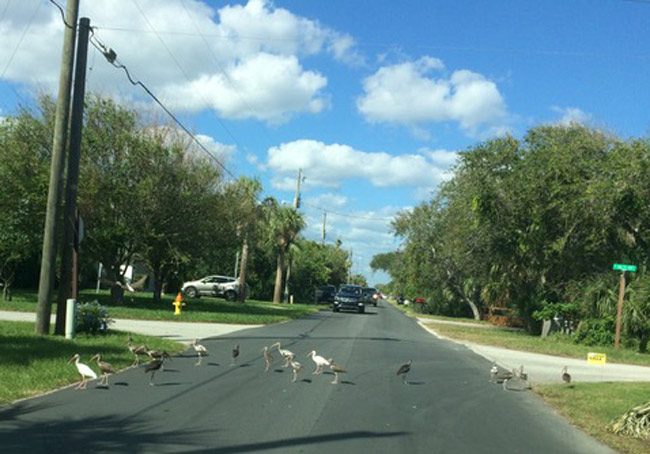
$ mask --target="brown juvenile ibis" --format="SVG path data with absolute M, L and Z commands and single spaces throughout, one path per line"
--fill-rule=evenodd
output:
M 170 357 L 166 353 L 158 358 L 152 360 L 146 364 L 144 372 L 146 373 L 151 372 L 149 385 L 154 386 L 156 385 L 153 382 L 154 376 L 157 371 L 163 369 L 163 364 L 165 360 Z
M 298 374 L 302 368 L 302 364 L 297 361 L 292 359 L 290 362 L 290 365 L 292 369 L 292 382 L 295 382 Z
M 198 344 L 198 339 L 195 339 L 192 345 L 198 357 L 198 362 L 194 365 L 198 366 L 201 364 L 202 358 L 203 356 L 207 356 L 208 355 L 208 351 L 206 347 L 202 344 Z
M 80 362 L 80 356 L 77 352 L 67 363 L 75 362 L 75 365 L 78 371 L 81 376 L 81 382 L 74 389 L 86 389 L 86 378 L 96 379 L 97 377 L 96 373 L 87 365 Z
M 235 365 L 237 357 L 239 356 L 240 352 L 240 347 L 238 343 L 232 350 L 232 361 L 231 365 Z
M 561 377 L 564 383 L 569 384 L 571 383 L 571 376 L 568 372 L 568 367 L 566 366 L 564 366 L 563 370 L 562 368 L 562 373 Z
M 313 350 L 306 356 L 311 357 L 311 358 L 314 363 L 315 363 L 316 367 L 313 373 L 311 374 L 321 374 L 325 366 L 329 366 L 330 364 L 328 360 L 321 356 L 317 355 L 315 351 Z
M 273 344 L 272 343 L 271 348 L 276 347 L 281 356 L 285 359 L 285 363 L 282 367 L 289 367 L 290 363 L 290 361 L 294 359 L 296 355 L 292 352 L 288 350 L 284 349 L 281 348 L 281 342 L 277 342 Z
M 343 373 L 347 373 L 347 370 L 342 367 L 334 362 L 332 358 L 331 358 L 327 361 L 329 361 L 329 365 L 330 369 L 334 372 L 335 377 L 331 384 L 338 384 L 338 380 L 339 374 Z
M 269 347 L 265 346 L 264 347 L 262 351 L 264 359 L 265 365 L 265 372 L 268 372 L 269 368 L 273 361 L 273 358 L 270 350 Z
M 402 376 L 402 379 L 405 384 L 408 384 L 407 380 L 406 382 L 406 377 L 408 373 L 409 373 L 411 368 L 412 360 L 409 360 L 408 362 L 400 366 L 396 374 L 398 376 Z
M 131 366 L 138 365 L 140 361 L 140 356 L 148 356 L 148 352 L 149 350 L 147 346 L 143 344 L 141 345 L 134 345 L 130 335 L 127 345 L 130 352 L 134 354 L 134 361 Z
M 107 362 L 101 360 L 101 355 L 98 353 L 91 358 L 91 361 L 96 360 L 101 373 L 102 373 L 102 377 L 100 383 L 102 385 L 108 386 L 108 375 L 115 372 L 111 364 Z

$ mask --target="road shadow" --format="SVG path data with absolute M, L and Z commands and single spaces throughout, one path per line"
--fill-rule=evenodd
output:
M 300 382 L 311 383 L 312 383 L 312 380 L 310 379 L 303 379 L 301 380 L 300 381 Z
M 18 452 L 40 453 L 77 452 L 139 452 L 164 450 L 169 446 L 184 446 L 189 450 L 201 448 L 194 440 L 203 435 L 206 431 L 190 430 L 168 432 L 152 431 L 146 416 L 142 419 L 134 417 L 112 416 L 93 417 L 93 424 L 81 424 L 76 420 L 62 420 L 51 417 L 45 425 L 40 417 L 33 414 L 48 410 L 51 406 L 25 401 L 0 410 L 0 438 L 3 452 L 9 453 Z
M 263 442 L 238 445 L 218 448 L 192 451 L 194 453 L 213 453 L 226 454 L 233 453 L 265 451 L 276 449 L 286 449 L 292 447 L 314 445 L 323 445 L 330 442 L 340 442 L 345 440 L 360 439 L 370 439 L 400 437 L 409 435 L 411 433 L 405 431 L 385 432 L 359 431 L 353 431 L 340 433 L 323 435 L 306 436 Z
M 218 363 L 212 362 L 208 362 L 207 365 L 212 366 L 220 366 L 220 364 Z
M 340 382 L 341 384 L 350 385 L 356 385 L 356 383 L 350 381 L 344 380 Z

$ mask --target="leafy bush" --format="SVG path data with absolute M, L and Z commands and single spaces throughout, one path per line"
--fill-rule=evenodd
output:
M 574 334 L 574 342 L 590 346 L 603 345 L 612 345 L 614 341 L 615 319 L 610 316 L 605 316 L 601 318 L 588 318 L 581 321 L 578 325 L 578 327 Z
M 114 321 L 109 316 L 107 308 L 96 301 L 85 303 L 81 303 L 77 304 L 75 317 L 76 327 L 76 333 L 86 333 L 94 335 L 98 333 L 104 333 L 108 330 L 108 325 Z

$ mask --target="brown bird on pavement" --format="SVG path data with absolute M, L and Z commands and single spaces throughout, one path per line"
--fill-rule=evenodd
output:
M 564 383 L 569 384 L 571 383 L 571 376 L 568 372 L 568 367 L 566 366 L 564 366 L 561 377 Z
M 115 372 L 111 364 L 107 362 L 101 360 L 101 355 L 98 353 L 91 358 L 91 361 L 96 359 L 99 368 L 102 374 L 101 380 L 100 381 L 100 385 L 108 386 L 108 375 Z
M 402 379 L 405 384 L 408 384 L 407 380 L 406 382 L 406 377 L 408 373 L 409 373 L 411 368 L 412 360 L 409 360 L 408 362 L 400 366 L 396 374 L 398 376 L 402 376 Z

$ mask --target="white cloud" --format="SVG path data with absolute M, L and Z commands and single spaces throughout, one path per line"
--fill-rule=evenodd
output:
M 298 169 L 302 168 L 310 184 L 315 186 L 336 187 L 344 180 L 361 178 L 367 180 L 376 187 L 400 186 L 435 186 L 445 178 L 445 172 L 448 166 L 438 154 L 409 154 L 394 156 L 384 152 L 371 152 L 359 151 L 347 145 L 335 144 L 327 144 L 312 140 L 299 140 L 268 149 L 268 167 L 282 176 L 295 173 Z M 283 189 L 279 183 L 280 177 L 275 183 L 279 189 Z
M 230 158 L 234 154 L 236 150 L 236 146 L 232 145 L 223 144 L 217 141 L 213 137 L 203 134 L 195 134 L 195 136 L 200 143 L 217 158 L 222 162 Z
M 310 198 L 310 203 L 317 206 L 328 207 L 340 208 L 345 206 L 348 202 L 348 198 L 346 196 L 339 194 L 328 193 L 324 193 Z
M 587 113 L 580 109 L 575 107 L 565 107 L 565 108 L 554 106 L 551 109 L 560 115 L 560 117 L 557 121 L 558 124 L 565 125 L 567 126 L 574 123 L 584 125 L 590 123 L 593 119 L 591 114 Z
M 280 123 L 297 114 L 316 113 L 327 107 L 326 78 L 316 70 L 304 68 L 300 58 L 325 53 L 340 61 L 354 63 L 360 59 L 353 38 L 274 5 L 269 0 L 251 0 L 241 5 L 227 5 L 218 9 L 200 1 L 164 2 L 153 0 L 96 0 L 82 3 L 79 17 L 90 16 L 97 39 L 115 50 L 119 61 L 127 66 L 134 78 L 141 80 L 176 110 L 195 111 L 201 109 L 214 109 L 223 117 L 236 119 L 251 118 L 273 123 Z M 54 94 L 58 85 L 58 74 L 64 29 L 59 12 L 51 5 L 40 0 L 26 0 L 19 2 L 9 2 L 0 22 L 0 33 L 3 43 L 0 47 L 0 79 L 35 87 Z M 135 101 L 149 100 L 139 88 L 129 84 L 123 73 L 106 63 L 100 53 L 91 46 L 89 57 L 88 91 L 96 91 Z
M 173 107 L 194 110 L 209 108 L 216 110 L 222 116 L 228 118 L 252 118 L 277 123 L 285 121 L 290 114 L 302 112 L 318 113 L 327 105 L 327 101 L 319 95 L 320 90 L 326 86 L 326 79 L 317 73 L 303 70 L 295 57 L 288 57 L 265 54 L 258 54 L 240 63 L 228 71 L 228 75 L 223 74 L 203 75 L 180 88 L 169 84 L 163 92 L 165 97 Z
M 507 118 L 507 111 L 504 100 L 495 83 L 478 73 L 465 69 L 454 71 L 449 78 L 429 76 L 430 71 L 445 69 L 442 61 L 429 57 L 423 57 L 418 60 L 383 67 L 363 81 L 364 94 L 357 99 L 357 108 L 368 121 L 378 123 L 394 123 L 416 128 L 435 122 L 456 122 L 468 134 L 475 135 L 485 128 L 504 126 Z

